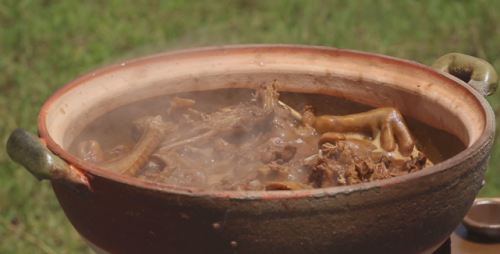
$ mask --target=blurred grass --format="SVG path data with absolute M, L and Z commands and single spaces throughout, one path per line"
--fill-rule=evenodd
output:
M 322 1 L 150 1 L 146 3 L 138 1 L 57 1 L 3 0 L 0 5 L 0 137 L 4 145 L 13 129 L 21 127 L 36 133 L 37 113 L 44 101 L 59 88 L 71 80 L 95 68 L 132 57 L 174 49 L 211 45 L 253 43 L 277 43 L 319 45 L 367 51 L 413 60 L 428 65 L 441 55 L 452 52 L 459 52 L 483 58 L 500 71 L 500 1 Z M 0 149 L 0 253 L 93 253 L 84 244 L 61 210 L 48 182 L 39 182 L 25 170 L 9 160 L 3 145 Z M 500 196 L 500 143 L 497 135 L 486 178 L 487 185 L 480 191 L 480 196 Z M 500 99 L 498 93 L 488 99 L 497 115 L 500 111 Z

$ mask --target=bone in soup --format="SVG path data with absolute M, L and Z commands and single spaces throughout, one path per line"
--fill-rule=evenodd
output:
M 213 96 L 178 95 L 169 98 L 168 105 L 162 98 L 163 105 L 148 113 L 140 106 L 136 113 L 128 112 L 138 108 L 131 107 L 109 117 L 102 117 L 89 125 L 75 141 L 70 151 L 81 159 L 107 170 L 149 181 L 176 185 L 223 190 L 293 190 L 332 187 L 381 180 L 417 171 L 450 157 L 464 148 L 457 138 L 447 133 L 447 143 L 453 149 L 438 149 L 425 134 L 427 126 L 410 130 L 397 108 L 380 108 L 354 114 L 343 115 L 323 114 L 320 106 L 302 105 L 300 113 L 281 101 L 277 90 L 278 84 L 274 82 L 256 89 L 254 93 L 247 90 L 237 93 L 232 104 L 226 105 L 219 100 L 219 106 L 206 104 Z M 127 116 L 119 120 L 115 117 L 125 112 Z

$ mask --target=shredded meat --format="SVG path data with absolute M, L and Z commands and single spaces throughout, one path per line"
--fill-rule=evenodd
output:
M 134 147 L 118 146 L 104 151 L 96 140 L 84 141 L 78 145 L 78 157 L 99 167 L 149 181 L 168 184 L 220 190 L 250 191 L 299 190 L 349 185 L 381 180 L 418 171 L 432 164 L 424 155 L 416 150 L 413 139 L 399 111 L 394 108 L 383 108 L 347 116 L 315 116 L 313 106 L 305 106 L 300 113 L 279 101 L 278 84 L 274 82 L 258 88 L 250 101 L 227 107 L 209 113 L 196 108 L 196 101 L 188 98 L 174 97 L 164 115 L 140 117 L 132 123 L 131 138 L 137 142 Z
M 291 144 L 286 144 L 282 139 L 278 137 L 274 137 L 269 140 L 265 145 L 261 153 L 261 161 L 266 164 L 270 163 L 274 161 L 282 164 L 291 160 L 295 155 L 297 148 Z

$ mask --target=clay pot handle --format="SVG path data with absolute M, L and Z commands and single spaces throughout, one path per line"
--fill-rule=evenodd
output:
M 7 142 L 7 152 L 12 160 L 22 165 L 33 175 L 39 180 L 43 180 L 44 179 L 59 182 L 77 193 L 81 193 L 85 189 L 90 190 L 90 188 L 87 177 L 80 171 L 74 167 L 68 164 L 49 150 L 43 141 L 34 134 L 28 131 L 19 128 L 12 133 Z
M 456 53 L 451 53 L 438 58 L 432 65 L 432 67 L 448 73 L 466 82 L 485 97 L 494 93 L 497 89 L 499 78 L 497 73 L 491 64 L 481 59 L 467 55 Z

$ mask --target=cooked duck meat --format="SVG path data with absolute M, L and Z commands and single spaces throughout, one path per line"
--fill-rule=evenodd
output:
M 282 164 L 291 160 L 295 155 L 297 148 L 291 144 L 286 144 L 282 139 L 278 137 L 274 137 L 269 140 L 264 146 L 261 153 L 261 161 L 265 164 L 271 163 L 271 162 L 275 161 Z

